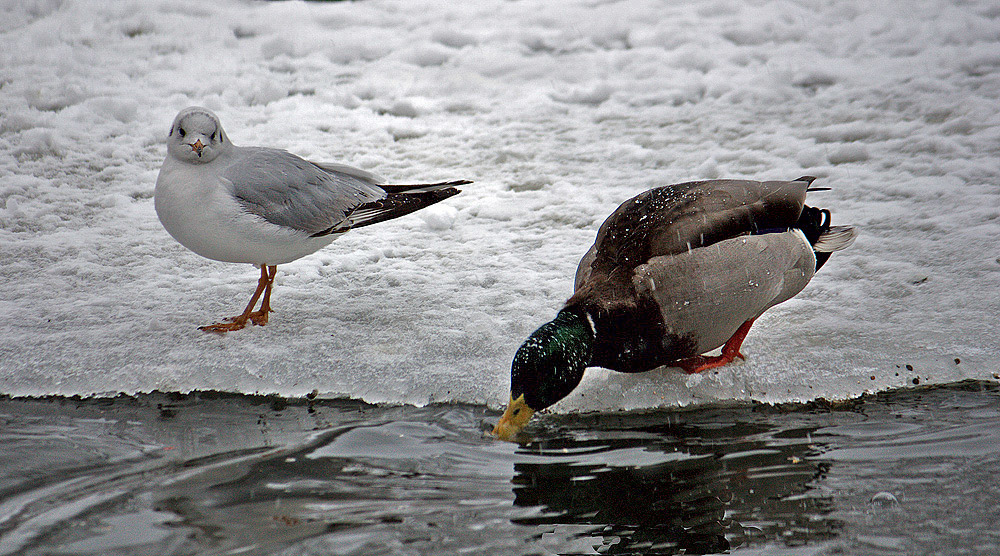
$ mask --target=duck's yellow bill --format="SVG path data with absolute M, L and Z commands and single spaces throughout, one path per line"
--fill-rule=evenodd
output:
M 535 411 L 528 407 L 524 400 L 523 394 L 516 399 L 512 396 L 504 414 L 492 431 L 493 436 L 506 441 L 511 441 L 526 425 Z

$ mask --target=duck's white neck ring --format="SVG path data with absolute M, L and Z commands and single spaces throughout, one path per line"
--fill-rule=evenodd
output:
M 592 335 L 596 338 L 596 327 L 595 322 L 589 311 L 585 311 L 585 317 L 590 329 Z

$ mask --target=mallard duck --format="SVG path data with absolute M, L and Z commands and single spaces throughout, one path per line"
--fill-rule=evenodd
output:
M 708 180 L 671 185 L 649 190 L 623 203 L 601 225 L 594 244 L 583 257 L 576 272 L 575 291 L 555 318 L 535 331 L 518 349 L 511 365 L 511 389 L 509 405 L 492 433 L 505 440 L 515 437 L 534 413 L 552 405 L 577 388 L 587 367 L 596 366 L 627 373 L 645 372 L 661 366 L 674 366 L 692 374 L 724 365 L 743 357 L 740 348 L 754 320 L 771 307 L 791 298 L 802 290 L 833 252 L 850 246 L 857 233 L 851 226 L 830 226 L 830 212 L 803 204 L 814 178 L 805 176 L 791 181 Z M 702 355 L 722 345 L 721 355 Z
M 416 185 L 384 185 L 371 173 L 342 164 L 310 162 L 281 149 L 235 146 L 223 130 L 219 118 L 207 108 L 188 107 L 176 115 L 167 138 L 167 153 L 155 185 L 154 204 L 159 219 L 174 240 L 203 257 L 226 262 L 255 264 L 261 270 L 257 288 L 242 314 L 199 329 L 219 333 L 241 329 L 248 323 L 266 325 L 270 309 L 270 296 L 278 264 L 288 263 L 321 249 L 349 230 L 403 216 L 460 193 L 456 186 L 472 183 L 466 180 Z M 253 310 L 261 298 L 260 310 Z

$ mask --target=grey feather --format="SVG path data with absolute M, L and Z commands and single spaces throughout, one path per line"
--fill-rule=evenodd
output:
M 721 241 L 709 246 L 673 255 L 655 257 L 634 269 L 633 282 L 638 294 L 651 296 L 660 308 L 668 333 L 687 335 L 698 343 L 697 353 L 702 353 L 723 344 L 743 322 L 756 318 L 771 307 L 791 298 L 805 287 L 815 272 L 815 255 L 799 231 L 743 236 Z
M 220 175 L 231 184 L 231 192 L 249 213 L 255 214 L 274 224 L 312 234 L 335 227 L 346 220 L 351 211 L 357 206 L 384 198 L 387 194 L 373 182 L 373 175 L 344 165 L 328 164 L 318 165 L 283 150 L 257 147 L 234 147 L 229 166 Z
M 345 164 L 329 162 L 313 163 L 327 172 L 345 174 L 376 185 L 381 183 L 385 180 L 382 177 L 370 172 L 354 167 Z

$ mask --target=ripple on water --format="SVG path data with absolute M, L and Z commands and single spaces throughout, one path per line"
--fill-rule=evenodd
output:
M 497 417 L 484 408 L 468 406 L 388 407 L 341 400 L 300 401 L 203 393 L 184 396 L 159 394 L 106 400 L 0 400 L 0 443 L 0 554 L 362 554 L 715 553 L 731 551 L 766 554 L 781 546 L 788 554 L 812 554 L 819 550 L 877 554 L 958 553 L 968 547 L 996 545 L 995 514 L 1000 492 L 993 475 L 1000 460 L 995 419 L 1000 405 L 995 383 L 964 383 L 942 388 L 888 392 L 835 408 L 821 404 L 775 407 L 752 405 L 606 414 L 540 416 L 521 445 L 484 439 L 480 425 Z

